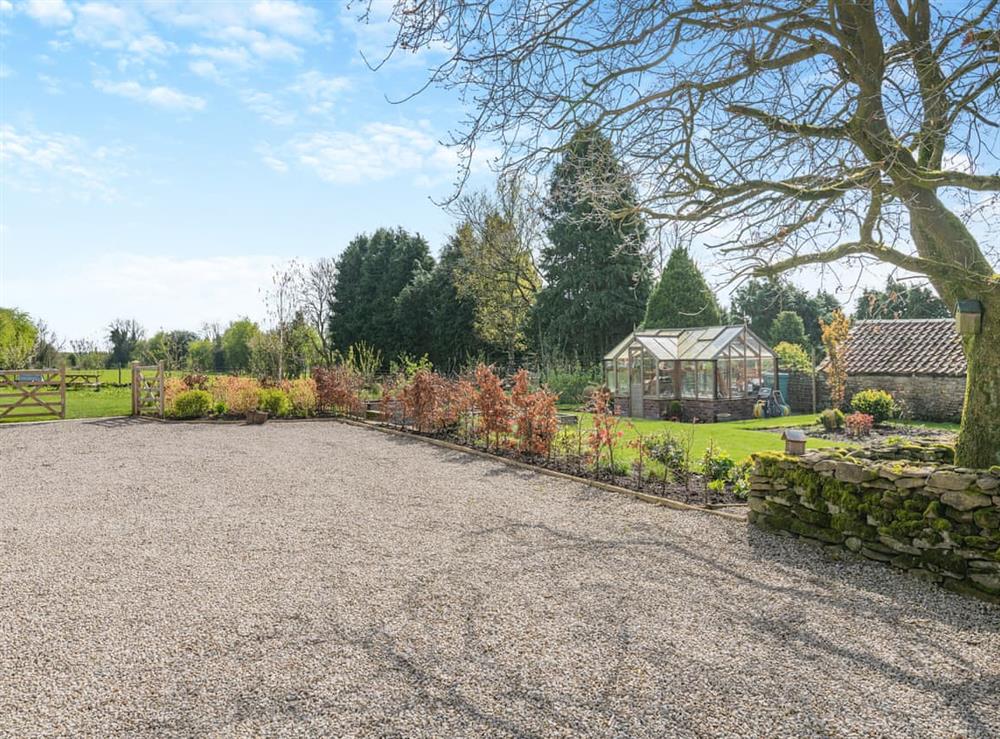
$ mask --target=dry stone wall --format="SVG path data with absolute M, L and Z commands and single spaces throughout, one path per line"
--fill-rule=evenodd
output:
M 814 451 L 799 457 L 772 453 L 755 454 L 750 497 L 750 521 L 764 529 L 801 536 L 887 564 L 950 589 L 1000 604 L 1000 466 L 985 470 L 964 469 L 944 462 L 951 458 L 949 447 L 902 444 L 859 451 L 830 450 Z

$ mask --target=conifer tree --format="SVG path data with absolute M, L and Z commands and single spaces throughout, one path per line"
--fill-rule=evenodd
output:
M 671 252 L 664 270 L 648 302 L 644 324 L 644 328 L 682 328 L 719 325 L 722 320 L 722 311 L 714 294 L 709 287 L 701 272 L 684 247 L 677 247 Z

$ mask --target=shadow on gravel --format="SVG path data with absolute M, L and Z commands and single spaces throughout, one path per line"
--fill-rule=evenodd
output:
M 149 418 L 126 416 L 121 417 L 107 418 L 85 421 L 81 425 L 102 427 L 105 428 L 119 428 L 158 423 L 158 421 Z

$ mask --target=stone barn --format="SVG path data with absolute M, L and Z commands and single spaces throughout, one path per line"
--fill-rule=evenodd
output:
M 961 342 L 953 318 L 939 319 L 881 320 L 858 321 L 852 327 L 846 343 L 845 354 L 848 376 L 846 397 L 848 402 L 854 393 L 869 388 L 887 390 L 902 405 L 905 415 L 919 420 L 956 422 L 960 420 L 965 390 L 967 366 Z M 825 362 L 820 365 L 820 397 L 829 405 L 829 396 L 824 376 Z

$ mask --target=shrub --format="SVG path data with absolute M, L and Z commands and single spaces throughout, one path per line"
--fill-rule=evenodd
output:
M 283 382 L 282 388 L 288 396 L 292 411 L 297 416 L 307 417 L 314 414 L 318 405 L 316 382 L 311 378 L 299 378 L 299 379 Z
M 443 383 L 438 375 L 426 368 L 420 367 L 415 370 L 413 375 L 400 391 L 399 398 L 402 403 L 405 417 L 419 432 L 429 432 L 437 430 L 440 423 L 442 406 L 445 400 Z
M 772 348 L 778 358 L 779 368 L 784 369 L 811 373 L 813 369 L 811 360 L 809 355 L 804 348 L 800 345 L 787 342 L 780 342 Z
M 183 377 L 182 381 L 188 389 L 197 390 L 207 390 L 208 388 L 209 377 L 204 374 L 191 373 Z
M 874 420 L 871 415 L 859 412 L 855 412 L 846 416 L 844 421 L 846 428 L 848 434 L 854 437 L 868 436 L 871 432 L 874 425 Z
M 476 369 L 475 373 L 477 390 L 477 405 L 480 412 L 478 432 L 484 439 L 488 447 L 492 435 L 496 446 L 499 446 L 501 436 L 509 432 L 511 423 L 511 404 L 503 389 L 501 382 L 490 367 L 480 364 Z
M 186 390 L 178 394 L 174 399 L 171 415 L 177 418 L 198 418 L 208 415 L 213 405 L 212 396 L 205 390 Z
M 247 377 L 225 376 L 212 377 L 209 383 L 209 391 L 216 402 L 224 404 L 228 412 L 237 415 L 243 415 L 258 407 L 258 394 L 261 386 L 255 379 Z
M 614 450 L 623 433 L 618 428 L 621 422 L 621 418 L 613 414 L 611 407 L 611 393 L 605 386 L 595 392 L 593 398 L 593 413 L 592 420 L 593 426 L 588 435 L 588 443 L 596 470 L 602 469 L 602 457 L 606 451 L 607 459 L 606 469 L 615 470 Z
M 320 409 L 351 415 L 361 415 L 366 407 L 361 395 L 364 385 L 364 380 L 361 374 L 347 365 L 338 365 L 330 368 L 317 368 L 313 370 L 313 378 L 315 382 L 318 406 Z
M 742 499 L 746 499 L 749 495 L 751 483 L 750 478 L 753 468 L 753 463 L 750 459 L 746 459 L 736 464 L 732 469 L 730 473 L 730 481 L 732 484 L 732 492 L 735 497 Z
M 660 435 L 646 438 L 646 446 L 650 459 L 658 462 L 668 471 L 675 474 L 684 467 L 685 453 L 682 442 L 667 431 Z
M 291 409 L 291 403 L 288 395 L 282 390 L 278 388 L 265 388 L 258 391 L 258 405 L 259 409 L 267 412 L 272 417 L 286 417 Z
M 174 377 L 166 377 L 164 381 L 164 408 L 167 415 L 173 415 L 173 410 L 176 399 L 179 395 L 189 389 L 182 380 Z
M 851 400 L 851 407 L 855 412 L 870 415 L 873 419 L 875 424 L 880 424 L 894 416 L 897 410 L 896 404 L 891 394 L 887 391 L 875 389 L 866 389 L 855 394 Z
M 553 440 L 558 432 L 558 424 L 556 408 L 556 400 L 558 396 L 544 389 L 530 392 L 528 373 L 522 368 L 515 377 L 515 382 L 511 395 L 511 401 L 514 413 L 515 430 L 519 451 L 546 457 L 550 453 Z
M 832 432 L 843 428 L 844 424 L 844 413 L 836 408 L 822 411 L 817 421 L 821 423 L 826 430 Z
M 592 372 L 580 371 L 557 371 L 549 371 L 545 378 L 545 384 L 551 392 L 555 393 L 563 403 L 583 404 L 588 398 L 588 388 L 599 382 Z
M 708 479 L 712 481 L 724 481 L 728 479 L 736 463 L 727 453 L 718 449 L 713 438 L 710 442 L 703 455 L 702 460 L 703 472 Z

